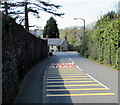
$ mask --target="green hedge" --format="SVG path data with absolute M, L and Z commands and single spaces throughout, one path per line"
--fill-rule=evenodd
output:
M 108 25 L 104 28 L 98 29 L 94 31 L 92 36 L 89 36 L 89 42 L 88 46 L 89 45 L 88 49 L 89 55 L 92 59 L 96 60 L 104 64 L 106 64 L 118 69 L 120 69 L 118 66 L 119 66 L 118 63 L 119 63 L 118 54 L 119 49 L 118 44 L 118 35 L 120 35 L 119 29 L 120 21 L 116 20 L 117 21 L 114 21 Z
M 87 42 L 89 44 L 83 44 L 83 49 L 86 49 L 87 46 L 87 49 L 88 50 L 84 51 L 84 55 L 82 51 L 82 55 L 83 55 L 90 58 L 91 59 L 98 61 L 103 64 L 109 65 L 116 69 L 120 69 L 119 65 L 119 61 L 118 57 L 119 47 L 118 43 L 119 39 L 118 39 L 120 36 L 119 25 L 120 27 L 120 22 L 119 20 L 115 20 L 110 23 L 107 22 L 108 24 L 102 25 L 105 27 L 100 27 L 94 30 L 89 34 Z M 102 23 L 104 24 L 106 22 Z

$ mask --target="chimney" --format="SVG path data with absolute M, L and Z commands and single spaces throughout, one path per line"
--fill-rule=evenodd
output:
M 46 35 L 46 39 L 50 38 L 48 37 L 50 36 Z

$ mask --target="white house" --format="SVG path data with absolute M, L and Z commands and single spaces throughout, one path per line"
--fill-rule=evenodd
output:
M 50 53 L 52 51 L 68 51 L 69 43 L 68 44 L 67 38 L 63 39 L 57 38 L 48 38 L 48 44 Z

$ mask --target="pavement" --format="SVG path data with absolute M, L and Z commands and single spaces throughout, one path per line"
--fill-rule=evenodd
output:
M 46 69 L 49 64 L 50 63 L 54 61 L 55 60 L 54 58 L 56 57 L 52 56 L 54 57 L 50 57 L 44 60 L 33 67 L 30 71 L 25 77 L 21 83 L 20 90 L 20 91 L 15 101 L 15 103 L 23 103 L 21 104 L 26 103 L 24 104 L 29 103 L 43 103 L 43 93 L 44 77 L 45 71 L 48 69 Z
M 41 62 L 32 68 L 25 78 L 22 84 L 22 88 L 17 98 L 16 99 L 15 103 L 44 103 L 49 104 L 64 103 L 73 105 L 75 103 L 87 104 L 88 103 L 92 105 L 96 104 L 97 103 L 103 103 L 111 105 L 118 105 L 118 71 L 108 67 L 106 67 L 98 63 L 92 61 L 80 56 L 75 52 L 54 52 L 54 56 L 52 56 Z

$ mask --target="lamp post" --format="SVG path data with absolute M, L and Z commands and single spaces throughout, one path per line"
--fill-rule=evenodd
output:
M 81 18 L 74 18 L 74 20 L 80 19 L 83 20 L 84 24 L 84 36 L 85 34 L 85 19 Z

